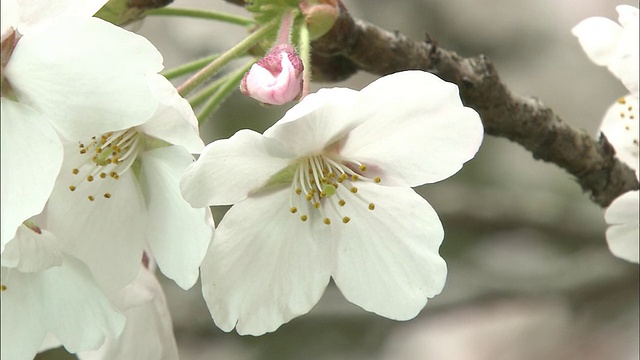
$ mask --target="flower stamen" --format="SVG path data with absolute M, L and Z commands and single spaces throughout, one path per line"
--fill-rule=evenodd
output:
M 332 220 L 325 213 L 323 208 L 328 204 L 344 225 L 351 221 L 351 217 L 342 213 L 347 203 L 344 197 L 346 193 L 358 199 L 370 210 L 376 209 L 374 203 L 365 200 L 358 192 L 358 188 L 353 184 L 357 182 L 369 182 L 377 184 L 381 182 L 381 177 L 370 178 L 362 174 L 367 170 L 367 165 L 357 161 L 340 159 L 339 161 L 327 155 L 316 155 L 303 158 L 299 160 L 291 183 L 290 210 L 292 214 L 299 212 L 299 207 L 307 203 L 307 209 L 319 209 L 323 224 L 330 225 Z M 304 214 L 299 217 L 302 222 L 308 220 L 308 215 Z M 304 201 L 300 201 L 299 196 L 304 196 Z M 344 192 L 340 185 L 344 186 Z
M 83 143 L 81 141 L 78 145 L 81 161 L 79 166 L 73 168 L 71 172 L 79 180 L 75 183 L 68 186 L 70 191 L 76 191 L 84 182 L 88 186 L 92 186 L 98 180 L 118 180 L 122 174 L 128 170 L 133 164 L 141 148 L 142 136 L 133 128 L 128 129 L 92 137 L 89 143 Z M 110 199 L 113 195 L 109 192 L 103 192 L 103 198 Z M 96 200 L 95 195 L 88 195 L 87 199 L 92 202 Z

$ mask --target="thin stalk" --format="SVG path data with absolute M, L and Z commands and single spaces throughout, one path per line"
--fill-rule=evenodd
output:
M 211 77 L 230 61 L 243 54 L 250 48 L 256 44 L 277 27 L 279 21 L 272 21 L 252 33 L 240 42 L 212 62 L 189 79 L 184 83 L 178 87 L 178 91 L 183 97 L 188 94 L 207 79 Z
M 244 75 L 255 62 L 251 61 L 236 71 L 218 90 L 209 100 L 200 111 L 197 116 L 199 123 L 202 124 L 217 108 L 238 86 Z
M 231 77 L 235 75 L 234 73 L 230 73 L 216 80 L 204 88 L 188 98 L 190 105 L 195 108 L 203 103 L 210 98 L 213 94 L 217 92 L 220 87 L 228 81 Z
M 202 68 L 207 64 L 216 59 L 221 54 L 214 54 L 207 57 L 196 60 L 189 63 L 184 64 L 174 68 L 165 70 L 160 73 L 168 79 L 172 79 L 186 74 L 191 73 Z
M 238 25 L 247 26 L 253 25 L 256 23 L 251 19 L 242 17 L 224 13 L 214 12 L 216 11 L 193 9 L 188 9 L 168 7 L 152 9 L 145 11 L 146 15 L 176 16 L 180 16 L 214 20 Z
M 303 87 L 301 95 L 300 100 L 309 94 L 310 89 L 311 75 L 311 56 L 310 41 L 309 32 L 307 27 L 304 21 L 300 27 L 299 36 L 299 40 L 300 56 L 304 65 L 303 72 Z

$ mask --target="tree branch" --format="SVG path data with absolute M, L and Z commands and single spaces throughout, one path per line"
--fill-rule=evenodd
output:
M 513 93 L 501 81 L 491 61 L 484 55 L 471 58 L 460 57 L 454 52 L 439 47 L 434 39 L 428 35 L 425 42 L 414 41 L 399 33 L 392 33 L 352 17 L 341 3 L 341 15 L 332 30 L 312 44 L 315 62 L 313 66 L 315 80 L 328 81 L 343 80 L 359 70 L 381 75 L 412 69 L 428 71 L 458 85 L 464 103 L 480 113 L 487 134 L 506 138 L 521 145 L 533 154 L 534 158 L 554 163 L 575 176 L 584 191 L 591 193 L 591 200 L 602 206 L 608 206 L 613 199 L 628 191 L 638 189 L 638 182 L 633 171 L 614 157 L 615 151 L 603 135 L 598 142 L 585 133 L 574 129 L 565 123 L 549 108 L 536 99 L 523 97 Z

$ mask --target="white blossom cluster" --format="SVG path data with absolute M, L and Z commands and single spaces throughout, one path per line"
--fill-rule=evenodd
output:
M 2 1 L 1 234 L 2 359 L 31 359 L 40 351 L 61 345 L 82 359 L 176 359 L 178 354 L 165 297 L 155 275 L 156 268 L 182 288 L 189 289 L 201 278 L 203 295 L 216 325 L 226 331 L 257 335 L 277 330 L 282 324 L 313 309 L 332 279 L 348 301 L 368 311 L 396 320 L 413 319 L 444 287 L 448 266 L 438 252 L 445 233 L 435 209 L 411 188 L 437 182 L 456 174 L 477 152 L 485 135 L 478 113 L 462 104 L 457 86 L 424 71 L 405 71 L 380 78 L 360 91 L 343 88 L 328 88 L 306 95 L 264 134 L 245 129 L 228 138 L 204 145 L 192 107 L 162 74 L 162 55 L 147 39 L 93 16 L 107 1 L 12 1 Z M 622 5 L 619 25 L 605 19 L 586 20 L 573 30 L 588 54 L 598 65 L 607 66 L 631 91 L 612 106 L 601 126 L 622 160 L 638 172 L 638 9 Z M 637 191 L 620 196 L 607 211 L 607 239 L 614 255 L 638 263 Z M 277 58 L 253 66 L 272 83 L 263 89 L 255 74 L 245 77 L 243 91 L 265 95 L 258 100 L 295 99 L 301 90 L 302 69 Z M 233 205 L 216 227 L 209 206 Z

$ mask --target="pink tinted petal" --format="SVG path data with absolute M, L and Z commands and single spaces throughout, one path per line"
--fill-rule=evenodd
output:
M 267 104 L 280 105 L 284 104 L 293 100 L 298 96 L 301 90 L 302 74 L 298 73 L 289 59 L 286 53 L 281 53 L 281 70 L 279 74 L 274 74 L 258 64 L 254 64 L 243 81 L 243 88 L 246 94 L 259 101 Z
M 2 236 L 1 241 L 2 249 L 15 236 L 18 226 L 27 219 L 41 212 L 52 190 L 56 178 L 62 165 L 63 147 L 57 135 L 44 116 L 26 105 L 1 98 L 1 105 L 1 168 L 1 232 Z
M 202 207 L 210 205 L 221 205 L 232 204 L 245 198 L 251 192 L 264 186 L 272 175 L 289 166 L 292 156 L 275 140 L 266 138 L 259 134 L 250 130 L 241 130 L 228 139 L 219 140 L 207 145 L 197 161 L 186 169 L 180 185 L 184 198 L 194 207 Z
M 229 210 L 217 228 L 216 235 L 203 262 L 201 272 L 204 296 L 216 325 L 225 331 L 230 331 L 235 327 L 239 334 L 259 335 L 276 330 L 281 325 L 295 317 L 306 313 L 318 302 L 329 281 L 329 228 L 319 221 L 301 221 L 298 214 L 290 213 L 289 194 L 287 190 L 265 191 L 236 204 Z
M 347 300 L 367 310 L 388 318 L 398 320 L 406 320 L 415 317 L 426 304 L 428 299 L 442 292 L 447 273 L 446 263 L 437 252 L 445 234 L 440 221 L 432 206 L 410 188 L 382 186 L 367 182 L 358 185 L 358 196 L 366 201 L 347 201 L 346 205 L 339 209 L 341 216 L 349 216 L 351 220 L 347 223 L 332 221 L 334 259 L 332 276 Z M 369 209 L 367 202 L 375 203 L 374 211 Z M 343 198 L 348 199 L 349 194 L 344 194 Z
M 413 186 L 440 181 L 456 173 L 466 161 L 470 160 L 476 154 L 483 138 L 483 127 L 478 114 L 472 109 L 463 106 L 460 99 L 457 86 L 451 83 L 445 82 L 434 75 L 420 71 L 407 71 L 380 78 L 362 90 L 356 106 L 374 108 L 375 112 L 366 121 L 356 128 L 341 142 L 337 152 L 345 158 L 360 161 L 368 166 L 367 176 L 380 175 L 383 184 L 392 184 Z

